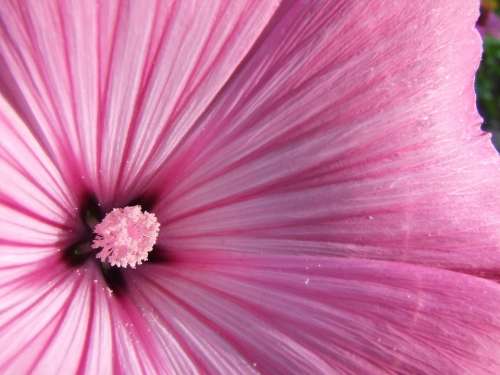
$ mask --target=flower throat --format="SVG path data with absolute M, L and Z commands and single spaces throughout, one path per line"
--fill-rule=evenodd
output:
M 136 199 L 123 208 L 116 208 L 105 214 L 95 196 L 89 194 L 83 199 L 79 209 L 79 214 L 83 230 L 75 230 L 79 235 L 72 243 L 63 250 L 62 255 L 64 262 L 71 267 L 79 267 L 88 261 L 92 260 L 96 262 L 108 287 L 114 292 L 119 294 L 126 289 L 126 284 L 122 269 L 127 268 L 134 268 L 146 261 L 156 262 L 164 260 L 159 254 L 156 244 L 160 226 L 156 216 L 150 212 L 154 202 L 150 199 Z

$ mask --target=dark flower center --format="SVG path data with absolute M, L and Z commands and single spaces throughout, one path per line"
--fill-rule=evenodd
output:
M 82 199 L 78 210 L 81 227 L 74 231 L 80 234 L 72 239 L 69 246 L 65 247 L 62 252 L 62 259 L 66 265 L 72 268 L 76 268 L 80 267 L 89 261 L 94 262 L 100 271 L 108 287 L 113 293 L 113 295 L 119 297 L 127 291 L 126 273 L 132 271 L 111 265 L 96 258 L 96 250 L 91 247 L 92 242 L 95 236 L 94 231 L 94 227 L 103 220 L 106 214 L 94 194 L 88 194 Z M 150 196 L 143 196 L 132 200 L 127 206 L 134 206 L 138 205 L 152 213 L 155 202 L 155 198 Z M 152 262 L 157 263 L 166 261 L 164 253 L 157 244 L 148 255 L 148 262 Z

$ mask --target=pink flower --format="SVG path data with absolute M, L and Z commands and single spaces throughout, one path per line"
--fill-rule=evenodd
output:
M 0 374 L 144 373 L 297 374 L 337 373 L 472 374 L 500 374 L 499 213 L 497 197 L 500 170 L 495 152 L 478 128 L 481 121 L 474 104 L 473 77 L 481 54 L 481 42 L 475 27 L 479 2 L 467 0 L 379 1 L 188 1 L 30 1 L 3 1 L 0 5 L 0 214 Z M 134 269 L 110 266 L 109 258 L 129 267 L 146 256 L 150 259 Z M 91 243 L 105 245 L 101 261 Z M 139 229 L 139 215 L 149 217 Z M 125 250 L 125 243 L 133 243 L 134 252 Z

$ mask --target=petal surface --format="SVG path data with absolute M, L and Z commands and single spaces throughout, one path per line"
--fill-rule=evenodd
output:
M 382 374 L 410 373 L 415 374 L 459 373 L 464 374 L 493 374 L 499 371 L 500 320 L 498 316 L 500 289 L 496 283 L 471 276 L 448 271 L 380 261 L 333 259 L 329 257 L 263 256 L 225 257 L 203 257 L 169 267 L 147 265 L 133 276 L 136 288 L 132 294 L 145 310 L 144 315 L 151 327 L 152 335 L 168 343 L 175 336 L 178 346 L 166 345 L 168 354 L 162 358 L 179 373 L 194 373 L 199 372 L 232 374 L 249 373 L 278 374 L 355 374 L 359 373 Z
M 0 154 L 0 178 L 13 184 L 0 188 L 0 338 L 0 372 L 83 373 L 332 373 L 446 373 L 495 374 L 499 372 L 499 285 L 438 267 L 497 279 L 499 260 L 498 207 L 492 198 L 498 185 L 498 161 L 486 138 L 480 135 L 471 82 L 479 58 L 480 42 L 473 26 L 477 15 L 473 2 L 329 1 L 283 1 L 279 8 L 273 1 L 167 2 L 74 2 L 5 2 L 0 8 L 0 123 L 2 135 Z M 90 188 L 108 205 L 123 203 L 143 190 L 162 194 L 155 209 L 162 221 L 161 246 L 173 262 L 167 266 L 149 266 L 126 274 L 130 290 L 126 299 L 111 296 L 93 267 L 73 273 L 55 261 L 62 233 L 70 226 L 77 197 Z
M 97 269 L 92 263 L 71 271 L 57 259 L 51 259 L 28 265 L 0 269 L 0 295 L 2 302 L 0 306 L 0 343 L 3 349 L 0 358 L 0 371 L 4 374 L 23 374 L 27 373 L 54 374 L 121 374 L 132 373 L 136 374 L 167 373 L 168 368 L 161 366 L 162 353 L 154 352 L 152 344 L 148 343 L 149 335 L 145 327 L 150 331 L 139 308 L 130 304 L 129 299 L 123 299 L 114 295 Z M 152 352 L 158 354 L 158 358 L 151 356 Z
M 477 2 L 461 1 L 454 3 L 428 0 L 420 2 L 378 1 L 284 2 L 256 46 L 191 134 L 165 163 L 152 184 L 164 192 L 158 209 L 164 227 L 162 243 L 173 251 L 224 249 L 239 252 L 318 254 L 403 261 L 493 276 L 500 263 L 499 205 L 493 199 L 500 178 L 498 158 L 489 140 L 480 130 L 474 98 L 473 79 L 480 57 L 481 42 L 474 25 L 478 15 Z
M 171 151 L 213 99 L 251 47 L 277 7 L 277 1 L 155 1 L 71 1 L 7 1 L 0 9 L 0 90 L 21 115 L 27 126 L 54 157 L 61 171 L 73 175 L 72 183 L 80 183 L 96 193 L 103 202 L 110 205 L 134 194 L 135 178 L 140 171 L 155 166 L 146 162 L 151 154 L 160 154 L 161 159 Z
M 0 178 L 2 182 L 0 186 L 0 267 L 35 262 L 45 257 L 55 255 L 60 249 L 62 240 L 70 236 L 76 214 L 76 204 L 79 188 L 69 189 L 63 176 L 51 157 L 37 140 L 33 133 L 28 130 L 13 108 L 0 95 Z

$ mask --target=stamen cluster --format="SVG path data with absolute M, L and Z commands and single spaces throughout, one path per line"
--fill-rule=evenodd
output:
M 148 254 L 153 248 L 158 236 L 160 225 L 155 215 L 146 211 L 142 212 L 139 205 L 120 208 L 116 208 L 106 215 L 102 221 L 94 227 L 94 232 L 96 236 L 92 244 L 92 248 L 102 250 L 95 256 L 104 262 L 106 261 L 113 266 L 125 267 L 129 266 L 133 268 L 147 260 Z

